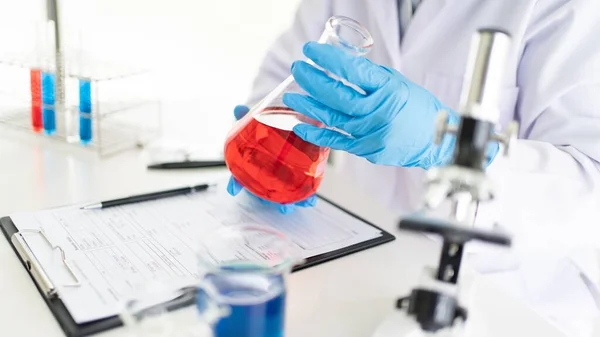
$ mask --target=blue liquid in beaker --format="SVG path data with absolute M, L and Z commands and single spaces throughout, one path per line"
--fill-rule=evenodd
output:
M 283 274 L 265 274 L 246 272 L 238 273 L 214 273 L 206 276 L 205 280 L 213 286 L 218 293 L 217 301 L 228 306 L 231 314 L 220 319 L 216 324 L 214 330 L 215 337 L 283 337 L 285 321 L 285 286 Z M 199 291 L 197 302 L 198 309 L 202 310 L 207 300 L 206 293 Z

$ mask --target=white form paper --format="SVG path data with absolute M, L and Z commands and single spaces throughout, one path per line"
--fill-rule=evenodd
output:
M 300 249 L 305 258 L 332 251 L 381 236 L 381 231 L 349 215 L 323 200 L 319 200 L 315 207 L 298 209 L 294 214 L 284 215 L 272 210 L 266 211 L 265 206 L 242 194 L 232 199 L 221 186 L 210 190 L 188 195 L 98 210 L 81 210 L 75 207 L 63 208 L 10 215 L 18 230 L 43 229 L 52 244 L 64 248 L 68 262 L 81 282 L 79 287 L 68 287 L 74 280 L 62 263 L 59 252 L 55 251 L 37 234 L 25 234 L 26 242 L 56 287 L 61 298 L 76 322 L 81 323 L 117 315 L 122 302 L 139 285 L 152 280 L 175 282 L 196 277 L 197 259 L 195 254 L 197 243 L 205 233 L 223 226 L 242 224 L 257 224 L 270 225 L 288 236 Z

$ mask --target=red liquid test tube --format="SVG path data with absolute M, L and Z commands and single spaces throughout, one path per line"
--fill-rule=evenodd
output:
M 43 129 L 42 110 L 42 97 L 41 74 L 41 70 L 37 69 L 30 69 L 30 80 L 31 102 L 31 117 L 32 127 L 35 132 L 39 132 Z

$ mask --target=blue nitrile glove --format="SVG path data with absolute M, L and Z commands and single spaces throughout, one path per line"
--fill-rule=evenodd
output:
M 227 190 L 230 195 L 235 196 L 240 193 L 243 189 L 250 195 L 254 198 L 261 202 L 261 203 L 278 209 L 280 213 L 286 214 L 291 213 L 295 210 L 295 207 L 311 207 L 315 205 L 317 200 L 316 194 L 304 200 L 294 204 L 280 204 L 271 202 L 258 197 L 254 195 L 250 192 L 244 189 L 242 185 L 231 175 L 227 186 Z M 234 115 L 237 120 L 241 119 L 249 110 L 249 108 L 243 105 L 239 105 L 234 108 Z
M 306 124 L 298 124 L 293 131 L 303 139 L 316 145 L 344 151 L 362 157 L 375 164 L 409 167 L 419 167 L 424 169 L 448 164 L 452 159 L 455 140 L 455 136 L 445 136 L 440 146 L 434 143 L 436 119 L 442 109 L 448 111 L 450 123 L 456 125 L 460 122 L 458 114 L 442 104 L 436 97 L 425 89 L 413 83 L 396 70 L 375 64 L 363 57 L 352 56 L 330 45 L 309 42 L 303 47 L 304 54 L 318 66 L 362 89 L 367 94 L 362 94 L 339 81 L 334 80 L 321 71 L 304 61 L 297 61 L 292 66 L 292 74 L 297 82 L 311 97 L 293 93 L 286 93 L 283 98 L 284 103 L 293 109 L 323 123 L 328 127 L 344 131 L 352 137 L 333 130 L 320 128 Z M 498 151 L 498 144 L 491 145 L 488 152 L 489 162 L 495 157 Z

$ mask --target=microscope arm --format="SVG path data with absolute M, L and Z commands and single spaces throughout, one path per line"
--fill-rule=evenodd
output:
M 476 207 L 481 202 L 493 200 L 495 196 L 493 184 L 485 174 L 485 167 L 488 161 L 488 147 L 493 142 L 504 144 L 504 155 L 508 156 L 518 132 L 518 124 L 514 121 L 501 133 L 494 132 L 499 120 L 499 94 L 503 85 L 505 67 L 509 54 L 511 38 L 508 34 L 498 30 L 482 29 L 475 34 L 470 50 L 460 103 L 461 122 L 456 126 L 448 123 L 448 112 L 441 111 L 437 119 L 435 140 L 438 144 L 447 134 L 457 138 L 451 165 L 430 170 L 427 179 L 427 190 L 424 200 L 424 206 L 429 209 L 435 209 L 445 200 L 449 199 L 453 204 L 451 217 L 456 221 L 463 223 L 472 222 Z

